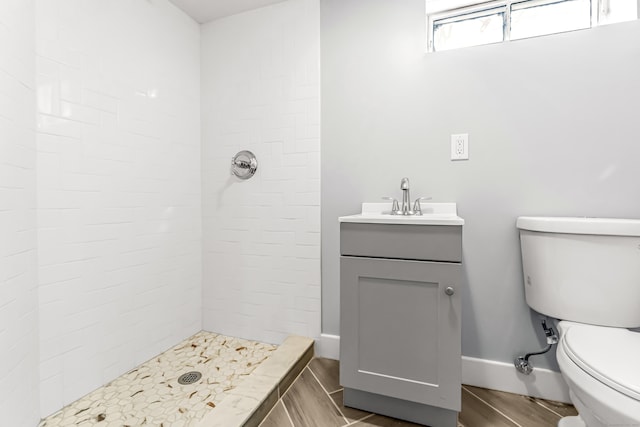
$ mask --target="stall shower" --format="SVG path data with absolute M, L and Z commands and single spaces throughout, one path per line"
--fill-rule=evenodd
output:
M 34 426 L 44 417 L 203 330 L 278 345 L 291 333 L 315 338 L 320 332 L 319 9 L 316 1 L 292 0 L 199 25 L 167 0 L 6 0 L 0 4 L 0 324 L 0 425 Z M 260 161 L 260 169 L 252 180 L 242 181 L 229 175 L 230 158 L 240 150 L 251 150 Z

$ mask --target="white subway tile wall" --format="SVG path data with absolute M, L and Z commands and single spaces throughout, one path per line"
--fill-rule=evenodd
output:
M 200 77 L 199 26 L 166 0 L 114 0 L 104 1 L 36 0 L 37 49 L 37 81 L 38 255 L 40 330 L 41 415 L 47 415 L 91 391 L 201 329 L 201 272 Z M 29 163 L 15 173 L 26 174 Z
M 319 6 L 318 0 L 293 0 L 210 22 L 202 27 L 202 82 L 203 262 L 203 322 L 205 330 L 278 344 L 290 333 L 316 338 L 320 333 L 320 189 Z M 244 148 L 253 151 L 259 161 L 258 173 L 246 182 L 230 176 L 230 160 L 233 155 Z
M 36 201 L 35 70 L 35 51 L 34 0 L 2 0 L 0 4 L 0 426 L 31 427 L 37 424 L 38 416 L 37 266 L 36 255 Z

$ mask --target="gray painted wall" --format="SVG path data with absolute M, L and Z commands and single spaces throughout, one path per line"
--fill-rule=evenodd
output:
M 507 362 L 523 350 L 532 350 L 541 345 L 536 314 L 526 307 L 522 285 L 519 242 L 514 220 L 521 215 L 640 217 L 640 22 L 632 22 L 570 33 L 425 55 L 424 0 L 321 0 L 322 90 L 322 249 L 323 333 L 339 334 L 339 230 L 337 216 L 358 212 L 362 201 L 376 201 L 384 195 L 400 196 L 400 177 L 410 176 L 413 196 L 432 196 L 435 201 L 457 201 L 460 215 L 467 221 L 464 227 L 463 355 Z M 450 133 L 470 133 L 470 161 L 450 162 Z M 558 369 L 550 357 L 533 363 Z

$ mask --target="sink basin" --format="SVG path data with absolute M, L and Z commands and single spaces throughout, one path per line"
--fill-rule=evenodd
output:
M 405 216 L 399 215 L 391 215 L 392 203 L 362 203 L 362 212 L 359 214 L 339 217 L 339 222 L 356 223 L 400 224 L 427 225 L 450 225 L 459 226 L 464 225 L 464 220 L 457 215 L 457 210 L 456 203 L 421 203 L 421 208 L 424 215 Z

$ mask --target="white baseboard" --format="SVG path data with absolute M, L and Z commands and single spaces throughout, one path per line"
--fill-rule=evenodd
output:
M 514 364 L 462 356 L 462 383 L 474 386 L 524 395 L 568 403 L 570 402 L 568 388 L 560 373 L 546 369 L 535 368 L 532 374 L 526 375 L 517 372 L 513 365 Z M 315 341 L 315 356 L 339 360 L 340 337 L 336 335 L 321 334 L 320 338 Z
M 547 369 L 537 368 L 529 375 L 520 374 L 511 363 L 508 363 L 462 356 L 462 380 L 464 384 L 535 397 L 569 403 L 569 389 L 561 374 Z
M 316 356 L 326 358 L 338 360 L 340 355 L 340 336 L 327 334 L 321 334 L 320 338 L 316 340 L 314 350 Z

